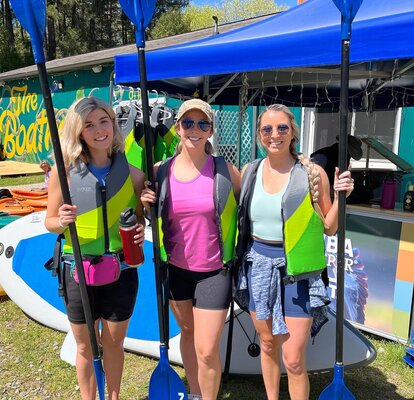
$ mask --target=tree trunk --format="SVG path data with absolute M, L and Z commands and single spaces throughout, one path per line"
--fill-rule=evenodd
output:
M 56 58 L 56 38 L 55 23 L 53 18 L 52 17 L 48 17 L 47 22 L 47 50 L 48 60 L 52 60 Z
M 12 18 L 10 5 L 9 0 L 5 0 L 4 7 L 4 14 L 5 24 L 7 31 L 8 37 L 8 41 L 10 45 L 11 48 L 14 48 L 15 44 L 15 40 L 13 28 Z

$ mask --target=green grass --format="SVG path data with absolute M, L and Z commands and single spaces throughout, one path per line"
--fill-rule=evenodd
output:
M 3 298 L 0 302 L 0 399 L 14 400 L 25 399 L 35 400 L 58 399 L 79 399 L 79 390 L 77 386 L 74 368 L 59 359 L 59 353 L 65 334 L 47 328 L 31 320 L 10 300 Z M 414 370 L 406 366 L 402 360 L 406 348 L 400 344 L 370 336 L 369 338 L 378 352 L 378 357 L 370 366 L 351 370 L 345 372 L 345 383 L 357 399 L 401 400 L 414 398 Z M 147 399 L 148 383 L 152 372 L 158 361 L 131 353 L 126 353 L 121 399 L 127 400 Z M 266 398 L 261 376 L 233 376 L 222 384 L 219 399 L 234 400 L 261 400 Z M 323 389 L 332 382 L 332 373 L 311 375 L 311 400 L 316 400 Z M 286 378 L 281 379 L 281 400 L 288 399 L 287 382 Z M 180 367 L 174 367 L 183 379 L 185 371 Z
M 14 176 L 0 177 L 0 188 L 6 188 L 9 186 L 25 185 L 29 184 L 40 183 L 44 182 L 44 176 L 43 172 L 38 173 L 40 174 L 30 175 L 18 176 Z

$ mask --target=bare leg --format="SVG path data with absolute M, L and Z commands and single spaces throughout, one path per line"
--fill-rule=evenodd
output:
M 92 353 L 88 331 L 86 324 L 75 324 L 71 323 L 71 328 L 77 345 L 76 356 L 76 372 L 82 400 L 95 400 L 96 392 L 96 384 L 92 360 Z M 98 321 L 95 324 L 95 328 L 98 338 L 98 330 L 97 332 Z
M 103 347 L 103 351 L 104 355 L 103 359 L 109 400 L 119 400 L 119 396 L 124 362 L 124 350 L 123 345 L 128 326 L 129 320 L 118 322 L 113 322 L 106 320 L 102 320 L 102 330 L 101 339 Z
M 289 393 L 291 400 L 308 400 L 309 396 L 310 388 L 306 365 L 306 349 L 312 323 L 312 318 L 302 318 L 286 317 L 285 320 L 289 331 L 289 335 L 284 335 L 284 340 L 282 346 L 283 361 L 287 372 L 288 378 Z
M 189 384 L 191 393 L 201 395 L 201 391 L 198 380 L 198 366 L 194 342 L 194 329 L 193 306 L 193 300 L 188 300 L 178 301 L 170 300 L 170 306 L 181 331 L 180 346 L 181 354 L 188 384 Z
M 272 319 L 264 320 L 256 320 L 256 312 L 250 312 L 254 326 L 260 337 L 261 355 L 261 363 L 262 373 L 268 400 L 278 400 L 279 396 L 281 370 L 280 357 L 280 350 L 283 338 L 284 335 L 272 335 Z
M 225 320 L 228 310 L 210 310 L 195 308 L 193 309 L 194 317 L 194 340 L 198 364 L 198 380 L 201 390 L 203 400 L 216 400 L 220 385 L 222 370 L 219 350 L 221 334 L 223 330 Z

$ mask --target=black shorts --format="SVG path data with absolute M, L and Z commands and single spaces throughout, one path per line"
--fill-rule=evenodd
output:
M 92 310 L 92 314 L 94 321 L 100 318 L 114 322 L 119 322 L 127 320 L 132 316 L 138 291 L 138 276 L 137 269 L 133 268 L 129 268 L 122 271 L 117 282 L 102 286 L 87 286 L 89 299 Z M 69 321 L 75 324 L 82 324 L 86 323 L 81 298 L 79 286 L 70 274 L 70 266 L 65 264 L 64 271 L 64 300 Z
M 176 301 L 193 300 L 193 306 L 200 309 L 217 310 L 228 309 L 231 299 L 231 274 L 229 270 L 225 269 L 220 269 L 210 272 L 199 272 L 189 271 L 169 264 L 169 281 L 170 299 Z

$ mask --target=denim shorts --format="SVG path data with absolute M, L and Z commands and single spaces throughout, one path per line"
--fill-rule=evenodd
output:
M 310 305 L 308 280 L 304 279 L 292 284 L 285 285 L 282 283 L 280 288 L 282 299 L 282 305 L 283 315 L 290 317 L 310 317 Z M 256 252 L 266 257 L 273 258 L 284 258 L 285 256 L 283 247 L 280 245 L 267 244 L 262 242 L 254 241 L 252 247 Z M 248 289 L 251 294 L 251 262 L 249 262 L 248 275 Z M 253 296 L 250 296 L 249 303 L 249 309 L 255 313 L 256 309 Z M 281 280 L 285 276 L 286 272 L 284 267 L 280 268 Z M 265 291 L 267 288 L 263 288 Z

